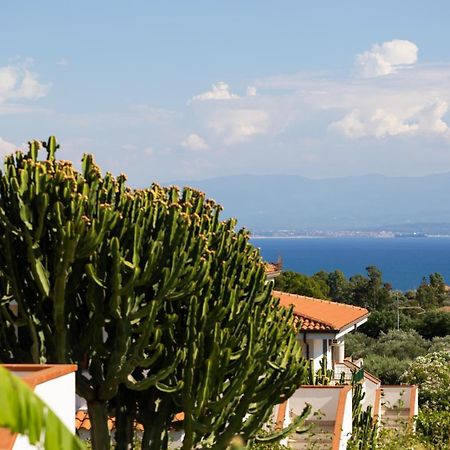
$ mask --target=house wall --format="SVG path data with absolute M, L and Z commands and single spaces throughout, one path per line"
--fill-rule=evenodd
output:
M 384 407 L 395 408 L 393 407 L 404 409 L 415 409 L 416 397 L 415 393 L 417 389 L 415 386 L 403 385 L 405 386 L 385 386 L 381 386 L 382 392 L 382 404 Z
M 314 360 L 314 367 L 315 371 L 319 370 L 324 355 L 326 356 L 327 360 L 327 366 L 329 369 L 332 368 L 332 347 L 329 339 L 309 339 L 306 341 L 309 346 L 309 358 Z M 306 358 L 306 346 L 302 341 L 302 349 Z M 324 342 L 326 342 L 326 352 L 324 353 Z
M 365 391 L 365 396 L 363 400 L 363 408 L 366 409 L 370 404 L 373 408 L 376 402 L 376 392 L 379 387 L 380 387 L 380 383 L 377 383 L 367 378 L 364 378 L 363 389 L 364 393 Z
M 340 438 L 337 442 L 333 441 L 333 449 L 336 448 L 340 450 L 346 450 L 348 441 L 351 437 L 352 431 L 352 389 L 344 389 L 341 393 L 341 408 L 343 405 L 343 410 L 337 413 L 342 417 L 342 423 L 338 423 L 335 427 L 335 433 L 341 430 Z
M 68 428 L 71 432 L 75 432 L 75 373 L 74 372 L 49 380 L 36 386 L 34 392 L 46 403 Z M 20 435 L 17 437 L 13 447 L 14 450 L 25 450 L 34 449 L 37 447 L 29 445 L 28 437 Z
M 305 386 L 298 389 L 288 401 L 288 410 L 296 416 L 302 412 L 307 403 L 311 404 L 312 408 L 309 420 L 314 418 L 313 414 L 317 412 L 323 421 L 333 421 L 335 420 L 339 397 L 342 387 L 326 386 L 309 387 Z

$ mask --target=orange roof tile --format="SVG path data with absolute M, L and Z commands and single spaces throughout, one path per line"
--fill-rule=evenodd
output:
M 277 291 L 273 291 L 273 296 L 280 299 L 280 305 L 287 307 L 293 305 L 294 312 L 301 324 L 300 329 L 306 331 L 313 331 L 328 330 L 339 331 L 354 323 L 359 321 L 367 317 L 369 313 L 367 309 L 341 303 L 293 294 Z
M 266 274 L 269 274 L 279 272 L 281 271 L 280 267 L 277 264 L 265 262 L 264 264 L 265 266 L 265 270 Z

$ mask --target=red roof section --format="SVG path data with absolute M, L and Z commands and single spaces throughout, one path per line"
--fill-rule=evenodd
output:
M 273 291 L 273 296 L 280 299 L 280 305 L 287 307 L 294 306 L 294 314 L 301 323 L 300 330 L 307 331 L 320 331 L 322 330 L 339 331 L 367 317 L 369 313 L 367 309 L 351 305 L 324 300 L 293 294 L 277 291 Z

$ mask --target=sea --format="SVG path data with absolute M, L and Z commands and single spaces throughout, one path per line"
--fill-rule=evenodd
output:
M 261 238 L 251 238 L 252 244 L 260 248 L 262 256 L 266 261 L 275 262 L 281 256 L 284 270 L 290 270 L 310 275 L 322 270 L 328 271 L 340 270 L 348 277 L 357 274 L 366 274 L 365 267 L 372 265 L 378 267 L 382 272 L 384 281 L 391 283 L 394 289 L 404 291 L 415 289 L 419 286 L 423 277 L 438 271 L 449 285 L 450 281 L 450 237 L 399 237 L 387 238 L 365 237 L 279 237 Z

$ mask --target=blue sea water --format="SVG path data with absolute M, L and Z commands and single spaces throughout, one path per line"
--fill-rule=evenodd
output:
M 339 269 L 348 277 L 359 273 L 365 274 L 365 268 L 370 265 L 376 265 L 383 273 L 383 280 L 392 284 L 393 288 L 403 291 L 418 288 L 423 277 L 435 272 L 441 273 L 448 284 L 450 280 L 450 238 L 440 237 L 364 238 L 352 237 L 350 238 L 252 238 L 253 245 L 260 248 L 263 258 L 267 261 L 275 262 L 280 255 L 283 261 L 283 270 L 291 270 L 309 275 L 313 274 L 321 270 L 330 271 Z

